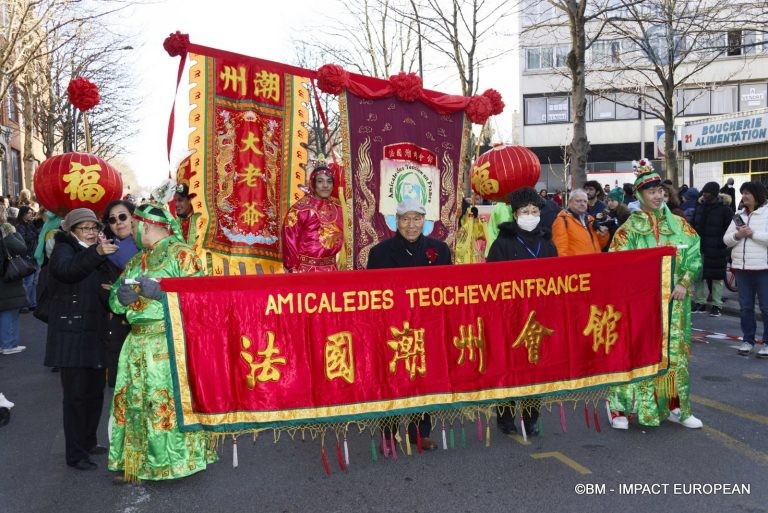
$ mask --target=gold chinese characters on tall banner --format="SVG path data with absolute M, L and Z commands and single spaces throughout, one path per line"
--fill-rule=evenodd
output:
M 343 379 L 352 385 L 355 380 L 354 358 L 352 340 L 352 333 L 348 331 L 343 331 L 328 336 L 326 340 L 324 351 L 325 361 L 325 373 L 328 380 L 339 378 Z

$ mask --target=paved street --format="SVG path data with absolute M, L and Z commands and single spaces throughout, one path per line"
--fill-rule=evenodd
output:
M 768 361 L 737 356 L 735 349 L 739 326 L 737 317 L 694 316 L 695 342 L 691 364 L 695 412 L 706 427 L 694 431 L 669 423 L 655 429 L 642 429 L 633 424 L 628 432 L 610 429 L 601 410 L 602 432 L 586 428 L 582 407 L 567 410 L 567 433 L 561 433 L 558 411 L 544 412 L 544 436 L 525 441 L 517 437 L 506 437 L 493 427 L 489 447 L 468 435 L 467 447 L 372 462 L 369 435 L 350 434 L 350 468 L 340 473 L 332 450 L 329 455 L 333 474 L 327 478 L 322 468 L 319 441 L 283 435 L 278 444 L 268 432 L 255 440 L 240 438 L 238 468 L 232 468 L 232 447 L 229 441 L 220 447 L 221 461 L 200 474 L 173 482 L 147 483 L 137 486 L 115 486 L 105 468 L 106 456 L 95 456 L 100 470 L 84 473 L 64 466 L 59 377 L 41 365 L 44 349 L 44 325 L 24 314 L 21 333 L 28 350 L 21 354 L 0 356 L 0 390 L 16 403 L 10 424 L 0 429 L 0 510 L 4 513 L 91 511 L 124 513 L 240 511 L 259 512 L 507 512 L 522 511 L 567 512 L 665 511 L 686 512 L 743 511 L 768 513 L 768 491 L 765 477 L 768 470 Z M 101 431 L 106 433 L 107 406 Z

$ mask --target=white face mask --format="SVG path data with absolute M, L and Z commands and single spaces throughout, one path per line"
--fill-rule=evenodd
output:
M 526 231 L 531 231 L 535 229 L 538 225 L 540 221 L 540 216 L 537 216 L 525 214 L 517 217 L 517 223 L 520 228 Z

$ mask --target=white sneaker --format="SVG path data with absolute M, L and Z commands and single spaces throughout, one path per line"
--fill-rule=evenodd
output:
M 739 346 L 737 350 L 740 356 L 741 355 L 747 355 L 752 351 L 753 347 L 753 345 L 747 342 L 742 342 L 740 346 Z
M 756 356 L 759 358 L 768 358 L 768 343 L 764 342 L 760 350 L 758 351 Z
M 667 419 L 668 421 L 679 424 L 687 428 L 694 429 L 698 429 L 703 427 L 703 422 L 699 419 L 692 415 L 691 415 L 684 420 L 680 420 L 680 408 L 676 408 L 671 410 L 668 418 Z
M 26 346 L 15 346 L 17 347 L 7 349 L 3 349 L 2 352 L 3 355 L 8 355 L 23 352 L 26 348 Z
M 0 407 L 4 407 L 9 409 L 13 407 L 14 407 L 15 404 L 5 398 L 4 394 L 0 393 Z
M 611 428 L 618 429 L 627 430 L 629 425 L 628 420 L 626 416 L 618 416 L 611 419 Z

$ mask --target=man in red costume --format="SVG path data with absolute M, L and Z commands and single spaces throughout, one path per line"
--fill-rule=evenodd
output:
M 342 208 L 337 198 L 333 197 L 334 185 L 334 174 L 326 165 L 318 165 L 312 171 L 309 182 L 310 193 L 299 200 L 288 210 L 283 225 L 283 262 L 286 272 L 337 271 L 336 256 L 341 249 L 344 241 Z

